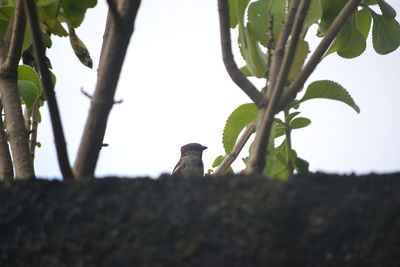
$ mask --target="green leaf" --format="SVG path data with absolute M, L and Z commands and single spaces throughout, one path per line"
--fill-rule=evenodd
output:
M 226 157 L 222 155 L 220 155 L 216 157 L 212 164 L 213 169 L 214 168 L 219 166 L 224 159 Z
M 230 154 L 232 150 L 240 133 L 245 127 L 247 125 L 256 120 L 258 115 L 258 109 L 256 105 L 252 103 L 244 104 L 240 106 L 232 112 L 227 121 L 223 133 L 223 144 L 226 154 Z
M 274 121 L 272 127 L 273 130 L 271 130 L 274 138 L 276 138 L 284 135 L 285 133 L 286 126 L 285 125 L 280 119 L 276 118 L 274 118 Z
M 18 80 L 24 80 L 29 81 L 35 84 L 35 85 L 38 90 L 39 95 L 42 91 L 42 88 L 39 76 L 33 68 L 29 66 L 25 65 L 19 65 L 18 68 Z
M 306 127 L 310 124 L 311 124 L 311 120 L 307 118 L 303 117 L 298 117 L 300 118 L 295 118 L 292 122 L 291 120 L 290 127 L 292 129 L 298 129 Z
M 41 22 L 47 26 L 47 31 L 48 31 L 58 36 L 63 37 L 68 36 L 68 33 L 61 24 L 59 20 L 57 18 L 53 18 L 49 17 L 41 7 L 39 7 L 37 8 L 40 21 Z
M 319 80 L 321 81 L 316 81 L 310 84 L 307 89 L 304 95 L 296 104 L 299 104 L 307 100 L 313 99 L 320 98 L 335 100 L 342 102 L 348 105 L 354 109 L 359 114 L 360 110 L 348 92 L 339 84 L 335 82 L 327 80 Z
M 260 0 L 254 2 L 250 4 L 248 11 L 248 26 L 251 32 L 254 36 L 257 41 L 261 43 L 266 48 L 271 37 L 271 15 L 273 19 L 272 24 L 273 35 L 275 42 L 278 37 L 281 30 L 286 13 L 286 1 L 264 0 Z
M 7 30 L 12 16 L 14 12 L 14 7 L 10 6 L 1 6 L 0 9 L 0 31 L 3 37 L 4 36 L 5 36 Z
M 78 0 L 60 0 L 60 5 L 62 8 L 65 16 L 68 22 L 75 28 L 79 27 L 83 20 L 87 9 L 95 7 L 97 4 L 97 0 L 84 0 L 86 1 Z
M 30 81 L 24 80 L 18 80 L 18 90 L 20 95 L 22 99 L 26 105 L 28 109 L 32 107 L 35 102 L 38 95 L 38 89 L 34 83 Z
M 56 18 L 59 6 L 59 0 L 39 0 L 37 4 L 42 8 L 46 15 L 50 18 Z
M 325 56 L 326 56 L 336 51 L 338 55 L 344 58 L 352 58 L 360 56 L 364 52 L 366 48 L 366 41 L 364 35 L 359 31 L 357 27 L 355 15 L 353 14 L 349 20 L 344 26 L 329 49 Z
M 230 21 L 230 26 L 232 29 L 236 27 L 238 23 L 237 11 L 236 4 L 237 0 L 228 0 L 229 9 Z
M 311 25 L 318 22 L 321 19 L 322 15 L 322 10 L 321 1 L 319 0 L 311 0 L 309 9 L 308 10 L 305 20 L 303 24 L 303 28 L 302 33 L 306 32 Z
M 381 15 L 376 14 L 372 9 L 368 9 L 373 19 L 372 38 L 373 46 L 375 50 L 378 54 L 384 55 L 389 53 L 395 50 L 399 47 L 400 43 L 400 26 L 398 22 L 394 19 L 388 19 Z
M 324 36 L 326 32 L 334 20 L 347 2 L 347 0 L 321 0 L 322 10 L 322 16 L 319 29 L 319 33 L 318 36 Z
M 240 49 L 241 53 L 247 64 L 246 66 L 252 75 L 258 78 L 265 78 L 266 72 L 267 72 L 268 58 L 261 50 L 259 44 L 249 32 L 247 27 L 242 29 L 246 32 L 241 36 L 245 36 L 246 44 L 239 38 L 240 44 Z M 239 27 L 239 32 L 241 31 L 242 27 Z
M 301 113 L 299 112 L 294 112 L 286 116 L 285 121 L 288 123 L 289 122 L 298 115 Z
M 365 39 L 367 39 L 371 25 L 371 16 L 368 12 L 367 10 L 363 9 L 356 12 L 356 20 L 357 24 L 356 25 L 359 30 L 363 35 Z
M 309 171 L 309 163 L 305 160 L 301 158 L 297 157 L 295 160 L 295 168 L 296 170 L 299 174 L 304 173 L 308 173 Z
M 381 10 L 383 16 L 388 19 L 394 19 L 396 16 L 396 11 L 387 3 L 383 0 L 377 0 L 379 6 Z
M 242 66 L 244 67 L 240 68 L 240 71 L 247 77 L 255 76 L 249 71 L 249 70 L 247 66 Z
M 90 68 L 94 67 L 93 66 L 93 62 L 90 56 L 90 54 L 88 50 L 84 44 L 78 36 L 77 36 L 73 27 L 70 26 L 68 27 L 69 31 L 70 42 L 75 54 L 81 62 L 81 63 Z
M 306 59 L 309 52 L 310 52 L 309 47 L 307 42 L 302 39 L 299 39 L 297 45 L 295 54 L 292 65 L 289 72 L 288 79 L 290 82 L 294 80 L 301 70 L 305 60 Z

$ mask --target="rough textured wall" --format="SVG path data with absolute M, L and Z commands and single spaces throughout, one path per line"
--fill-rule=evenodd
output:
M 341 266 L 400 266 L 400 173 L 388 175 L 352 176 L 340 176 L 320 174 L 292 177 L 286 183 L 261 177 L 237 176 L 214 178 L 200 178 L 186 179 L 177 177 L 163 176 L 156 180 L 146 178 L 132 179 L 113 178 L 97 179 L 90 182 L 67 182 L 39 180 L 31 182 L 0 183 L 0 266 L 169 266 Z

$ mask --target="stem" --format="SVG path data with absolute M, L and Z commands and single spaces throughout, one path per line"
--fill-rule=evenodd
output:
M 7 140 L 7 138 L 3 124 L 2 114 L 0 114 L 0 177 L 0 181 L 3 181 L 8 180 L 8 181 L 12 180 L 12 179 L 14 175 L 12 162 L 9 148 Z M 2 112 L 2 107 L 0 103 L 0 113 Z
M 30 137 L 29 146 L 32 158 L 33 161 L 35 156 L 35 151 L 37 143 L 38 123 L 38 119 L 40 104 L 40 96 L 38 96 L 32 108 L 32 116 L 31 133 Z
M 102 147 L 104 137 L 109 113 L 114 103 L 114 97 L 121 70 L 125 57 L 130 38 L 133 32 L 134 24 L 139 7 L 140 1 L 125 0 L 115 1 L 116 5 L 113 15 L 109 9 L 98 70 L 98 78 L 95 91 L 91 99 L 91 104 L 77 156 L 74 166 L 74 172 L 77 178 L 82 178 L 93 177 L 100 150 Z M 124 25 L 123 29 L 119 28 L 115 20 L 114 16 L 119 17 Z M 115 12 L 119 13 L 116 16 Z
M 256 122 L 252 122 L 254 123 L 249 124 L 244 132 L 236 143 L 231 153 L 224 158 L 224 159 L 218 167 L 213 173 L 213 175 L 223 175 L 235 160 L 252 134 L 255 132 L 256 128 Z
M 292 151 L 291 136 L 291 129 L 289 123 L 291 122 L 287 120 L 287 118 L 289 114 L 288 109 L 285 109 L 284 111 L 285 123 L 285 131 L 286 147 L 286 151 L 287 155 L 288 163 L 287 169 L 289 173 L 289 175 L 292 175 L 293 173 L 294 167 L 294 163 L 291 156 Z
M 362 0 L 349 0 L 330 26 L 325 36 L 320 43 L 303 69 L 296 78 L 291 84 L 286 92 L 282 97 L 279 106 L 278 110 L 283 110 L 296 96 L 299 91 L 303 86 L 305 82 L 314 70 L 321 60 L 323 56 L 332 43 L 335 38 L 343 27 L 349 18 L 355 11 L 357 7 Z
M 52 79 L 46 63 L 45 48 L 42 38 L 35 1 L 33 0 L 24 0 L 25 11 L 29 20 L 32 37 L 32 43 L 35 54 L 36 65 L 40 72 L 42 85 L 46 96 L 50 114 L 55 142 L 59 165 L 64 180 L 68 180 L 73 179 L 73 174 L 69 162 L 64 134 L 54 90 Z
M 15 9 L 12 20 L 3 41 L 3 46 L 0 53 L 1 57 L 0 62 L 0 85 L 1 101 L 5 111 L 5 118 L 7 125 L 7 136 L 10 143 L 15 169 L 15 176 L 19 179 L 31 179 L 35 177 L 33 165 L 29 152 L 28 137 L 28 133 L 25 128 L 24 118 L 22 112 L 20 97 L 18 93 L 17 78 L 17 68 L 21 53 L 26 21 L 22 6 L 23 0 L 18 0 Z
M 292 0 L 289 13 L 291 12 L 299 6 L 293 27 L 291 26 L 293 21 L 289 20 L 289 16 L 285 23 L 284 28 L 292 28 L 291 35 L 291 39 L 287 51 L 284 56 L 282 66 L 281 64 L 279 74 L 276 80 L 276 84 L 273 85 L 272 90 L 272 95 L 269 103 L 267 107 L 260 110 L 255 139 L 252 152 L 248 164 L 246 173 L 262 173 L 265 166 L 266 153 L 271 129 L 274 117 L 276 113 L 277 109 L 284 85 L 286 83 L 288 74 L 294 58 L 296 48 L 300 35 L 302 27 L 310 2 L 310 0 L 302 0 L 299 5 L 299 1 Z M 281 43 L 282 47 L 277 45 L 277 51 L 284 48 L 285 44 Z
M 238 68 L 234 60 L 232 52 L 230 30 L 230 26 L 229 7 L 228 0 L 218 0 L 218 6 L 220 26 L 221 47 L 222 49 L 223 61 L 226 69 L 231 78 L 248 96 L 257 106 L 261 106 L 261 102 L 263 98 L 263 95 L 257 89 Z

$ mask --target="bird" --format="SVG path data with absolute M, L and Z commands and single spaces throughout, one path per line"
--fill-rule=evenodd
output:
M 191 176 L 204 176 L 204 167 L 202 159 L 202 154 L 206 147 L 198 143 L 190 143 L 181 147 L 181 156 L 177 164 L 172 172 L 172 175 L 181 175 L 186 177 Z

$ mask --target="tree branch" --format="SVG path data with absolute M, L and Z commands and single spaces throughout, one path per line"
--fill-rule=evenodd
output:
M 212 175 L 223 175 L 235 160 L 252 134 L 255 132 L 256 128 L 256 121 L 247 126 L 246 130 L 243 133 L 239 139 L 235 144 L 235 145 L 232 151 L 229 155 L 227 155 L 218 167 L 213 173 Z
M 38 16 L 34 0 L 24 0 L 25 11 L 29 20 L 32 37 L 32 43 L 35 54 L 36 65 L 40 72 L 41 80 L 47 100 L 52 124 L 59 165 L 64 180 L 68 180 L 73 179 L 73 174 L 70 165 L 68 157 L 65 139 L 57 103 L 54 90 L 52 79 L 46 63 L 45 48 L 42 38 L 41 29 L 40 31 Z
M 235 62 L 233 57 L 231 45 L 230 26 L 229 7 L 228 0 L 218 0 L 218 6 L 220 25 L 221 47 L 222 49 L 223 61 L 227 71 L 231 78 L 248 96 L 257 106 L 260 106 L 263 96 L 257 89 L 245 76 L 238 68 Z
M 98 71 L 98 78 L 94 94 L 91 99 L 91 104 L 83 134 L 74 166 L 74 172 L 77 178 L 84 178 L 93 176 L 100 150 L 102 146 L 108 117 L 110 111 L 114 103 L 114 97 L 119 77 L 126 53 L 130 38 L 132 34 L 135 20 L 140 3 L 139 0 L 121 0 L 116 3 L 116 9 L 123 23 L 124 28 L 120 29 L 111 15 L 111 10 L 109 10 L 107 18 L 106 29 L 104 34 L 99 66 Z
M 286 92 L 282 97 L 279 106 L 278 110 L 283 110 L 296 96 L 299 91 L 303 86 L 305 82 L 314 70 L 321 60 L 323 56 L 332 43 L 335 38 L 343 27 L 349 18 L 355 11 L 357 7 L 362 0 L 349 0 L 330 26 L 325 36 L 320 43 L 303 69 L 296 78 L 291 84 Z
M 5 44 L 8 44 L 9 46 L 7 58 L 4 67 L 8 69 L 16 69 L 18 65 L 19 61 L 21 57 L 21 53 L 24 37 L 26 22 L 26 20 L 22 5 L 17 3 L 14 13 L 12 22 L 9 27 L 8 31 L 6 34 L 7 38 L 5 39 L 10 41 Z
M 12 179 L 14 175 L 12 162 L 9 148 L 6 135 L 5 130 L 3 126 L 3 122 L 2 115 L 0 114 L 0 181 L 11 180 L 13 180 Z M 2 109 L 1 103 L 0 105 L 0 113 L 1 113 Z
M 17 79 L 17 68 L 21 53 L 23 38 L 25 30 L 25 17 L 22 8 L 22 4 L 23 0 L 17 0 L 15 9 L 12 20 L 7 31 L 1 51 L 0 68 L 0 86 L 1 100 L 5 113 L 5 120 L 7 124 L 7 136 L 11 146 L 11 150 L 15 169 L 15 176 L 19 179 L 31 179 L 35 177 L 32 160 L 29 153 L 28 134 L 25 128 L 24 120 L 22 112 L 20 97 L 18 92 Z
M 284 55 L 286 44 L 288 40 L 290 33 L 292 29 L 293 23 L 299 3 L 299 0 L 295 0 L 291 2 L 291 3 L 287 17 L 280 34 L 279 35 L 277 43 L 274 50 L 269 54 L 273 54 L 271 68 L 267 82 L 269 84 L 265 85 L 270 89 L 266 91 L 266 96 L 271 99 L 273 89 L 275 86 L 275 82 L 279 72 L 282 62 Z
M 124 23 L 121 17 L 121 16 L 118 11 L 117 6 L 114 0 L 107 0 L 107 1 L 109 8 L 109 12 L 113 18 L 116 26 L 116 29 L 120 29 L 123 33 L 125 30 L 125 28 Z
M 302 0 L 300 4 L 299 1 L 292 0 L 290 9 L 298 9 L 293 27 L 292 22 L 288 19 L 285 23 L 284 28 L 289 27 L 291 28 L 291 39 L 287 51 L 284 56 L 282 65 L 280 67 L 279 74 L 273 87 L 271 98 L 267 107 L 260 110 L 260 113 L 257 124 L 257 130 L 253 147 L 248 164 L 246 173 L 262 173 L 265 166 L 265 161 L 267 148 L 273 120 L 276 113 L 280 98 L 282 94 L 284 85 L 285 85 L 289 71 L 293 61 L 298 41 L 300 37 L 301 31 L 311 0 Z M 277 46 L 277 49 L 284 49 L 286 43 L 282 43 L 283 47 Z

